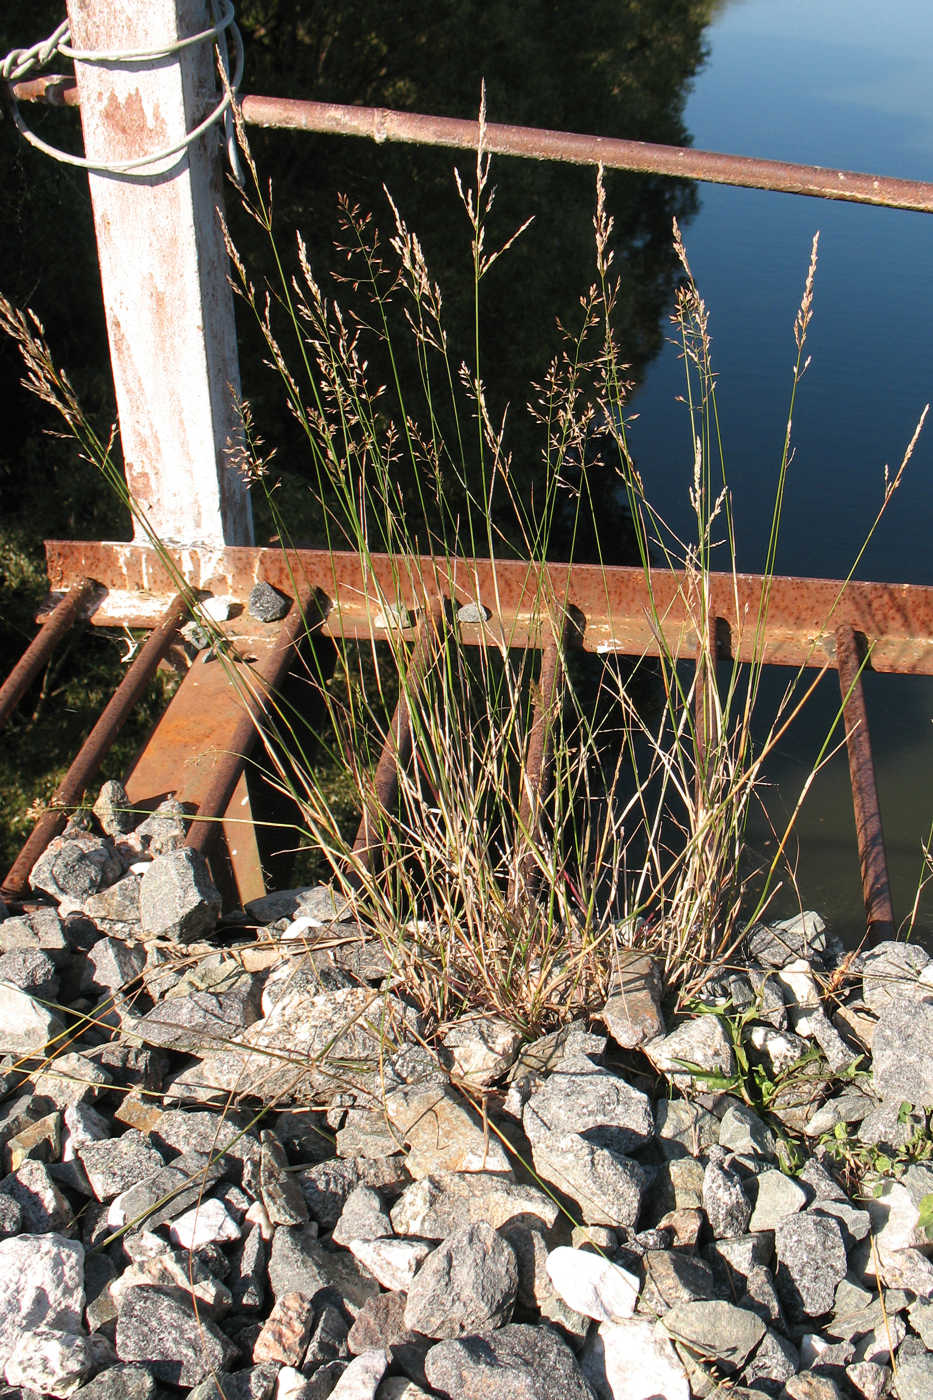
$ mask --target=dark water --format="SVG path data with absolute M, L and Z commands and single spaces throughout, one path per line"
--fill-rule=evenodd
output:
M 884 464 L 896 467 L 923 406 L 933 395 L 933 339 L 931 335 L 933 226 L 930 216 L 703 185 L 700 212 L 686 231 L 687 248 L 701 291 L 710 306 L 728 470 L 739 522 L 739 567 L 757 569 L 763 562 L 795 349 L 792 329 L 814 231 L 821 232 L 810 368 L 803 382 L 795 423 L 796 458 L 790 473 L 777 568 L 784 573 L 845 577 L 882 500 Z M 739 0 L 722 8 L 707 34 L 711 54 L 685 110 L 694 146 L 929 180 L 933 166 L 933 111 L 930 107 L 928 57 L 933 41 L 933 8 L 924 0 L 907 0 L 883 12 L 867 0 Z M 866 690 L 898 919 L 908 914 L 921 865 L 920 843 L 933 821 L 933 681 L 869 675 Z M 861 901 L 845 760 L 842 756 L 818 777 L 799 826 L 801 895 L 851 937 L 861 932 Z M 859 578 L 933 585 L 933 434 L 929 427 L 856 573 Z M 670 412 L 682 369 L 670 346 L 652 366 L 636 398 L 635 446 L 647 478 L 675 524 L 685 522 L 690 445 L 686 416 Z M 833 682 L 783 750 L 771 776 L 791 803 L 839 701 Z

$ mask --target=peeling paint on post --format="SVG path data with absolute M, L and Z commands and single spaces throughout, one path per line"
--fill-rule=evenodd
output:
M 125 467 L 129 487 L 161 539 L 184 545 L 251 544 L 252 520 L 247 486 L 227 464 L 227 447 L 240 436 L 233 400 L 240 388 L 233 304 L 218 213 L 222 203 L 221 126 L 214 126 L 184 153 L 140 174 L 89 176 Z M 218 99 L 215 53 L 209 41 L 157 61 L 76 65 L 86 155 L 102 164 L 130 160 L 176 144 L 207 115 Z M 67 0 L 73 45 L 88 52 L 156 49 L 210 27 L 213 21 L 205 0 Z

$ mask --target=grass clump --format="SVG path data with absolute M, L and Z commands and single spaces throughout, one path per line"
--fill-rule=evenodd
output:
M 794 331 L 796 348 L 786 432 L 778 454 L 773 520 L 760 610 L 743 624 L 755 637 L 751 665 L 718 662 L 711 580 L 717 567 L 735 582 L 735 524 L 719 429 L 708 317 L 675 223 L 681 278 L 671 319 L 683 358 L 692 450 L 693 541 L 673 537 L 649 499 L 630 448 L 627 368 L 615 329 L 620 290 L 613 268 L 613 228 L 599 171 L 594 218 L 595 276 L 524 414 L 497 402 L 484 377 L 483 281 L 528 226 L 492 238 L 494 190 L 481 110 L 473 176 L 455 175 L 472 255 L 472 336 L 459 348 L 448 336 L 443 298 L 417 238 L 388 194 L 389 235 L 347 202 L 342 207 L 343 274 L 334 296 L 317 281 L 300 235 L 294 274 L 275 237 L 271 205 L 240 130 L 251 180 L 247 209 L 267 238 L 273 274 L 258 288 L 229 237 L 234 286 L 251 312 L 308 448 L 317 528 L 333 559 L 348 551 L 377 604 L 328 649 L 311 599 L 303 697 L 279 701 L 261 725 L 266 770 L 298 806 L 306 842 L 361 921 L 377 932 L 435 1025 L 469 1008 L 499 1012 L 530 1035 L 607 992 L 619 948 L 644 947 L 662 960 L 668 985 L 682 1000 L 697 995 L 711 968 L 734 956 L 745 921 L 759 915 L 782 878 L 791 828 L 813 774 L 763 866 L 751 854 L 748 832 L 768 758 L 819 680 L 793 675 L 774 713 L 761 719 L 759 700 L 770 592 L 792 445 L 793 406 L 806 367 L 817 253 L 814 241 Z M 651 643 L 635 655 L 584 649 L 566 572 L 547 567 L 556 557 L 605 569 L 622 554 L 641 569 Z M 293 541 L 274 470 L 245 405 L 238 463 L 257 487 L 288 559 Z M 514 631 L 502 625 L 499 561 L 524 561 L 525 588 Z M 111 448 L 71 420 L 72 400 L 55 404 L 119 492 Z M 884 508 L 906 467 L 914 442 L 885 492 Z M 304 595 L 297 563 L 294 595 Z

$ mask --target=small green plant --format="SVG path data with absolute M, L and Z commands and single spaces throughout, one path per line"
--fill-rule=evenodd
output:
M 899 1106 L 898 1126 L 914 1124 L 900 1145 L 861 1142 L 856 1128 L 845 1122 L 838 1123 L 820 1139 L 820 1147 L 841 1167 L 852 1182 L 859 1187 L 875 1178 L 899 1178 L 910 1165 L 933 1160 L 933 1125 L 930 1113 L 919 1110 L 906 1101 Z M 925 1198 L 925 1222 L 922 1226 L 931 1238 L 930 1230 L 933 1225 L 933 1194 Z M 876 1189 L 881 1189 L 883 1182 L 876 1182 Z

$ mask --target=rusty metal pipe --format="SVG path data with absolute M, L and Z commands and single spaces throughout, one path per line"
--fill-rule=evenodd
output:
M 398 790 L 399 772 L 408 762 L 412 749 L 411 704 L 417 700 L 440 643 L 443 614 L 441 601 L 436 599 L 420 620 L 408 665 L 401 684 L 399 697 L 373 776 L 373 794 L 365 805 L 352 850 L 358 866 L 369 869 L 381 843 L 378 834 L 379 819 L 394 803 Z
M 293 649 L 306 630 L 311 599 L 309 594 L 297 605 L 293 604 L 291 611 L 283 623 L 274 648 L 250 676 L 249 689 L 243 688 L 243 714 L 231 736 L 229 749 L 217 758 L 210 782 L 186 837 L 186 845 L 204 854 L 220 833 L 220 820 L 226 812 L 257 734 L 257 725 L 269 710 L 272 689 L 278 682 L 288 664 Z M 236 681 L 231 678 L 230 685 L 236 686 Z
M 95 585 L 86 578 L 74 586 L 58 603 L 0 688 L 0 726 L 1 728 L 33 680 L 64 636 L 73 625 L 83 605 L 93 591 Z
M 933 183 L 681 147 L 490 122 L 485 128 L 484 147 L 490 153 L 631 171 L 916 211 L 933 213 Z M 263 127 L 365 137 L 381 144 L 388 141 L 476 151 L 478 128 L 476 121 L 368 107 L 248 94 L 240 99 L 245 122 Z M 54 75 L 11 85 L 18 100 L 40 100 L 68 106 L 78 105 L 76 90 L 68 79 Z
M 869 941 L 879 941 L 894 937 L 895 926 L 882 824 L 861 675 L 859 651 L 854 631 L 849 625 L 841 625 L 834 630 L 834 647 L 842 697 L 851 786 Z
M 173 641 L 178 628 L 188 610 L 187 599 L 179 593 L 172 601 L 158 626 L 153 630 L 89 734 L 52 798 L 49 807 L 37 823 L 6 876 L 0 894 L 18 897 L 25 891 L 30 871 L 48 844 L 64 825 L 70 809 L 77 805 L 125 722 Z
M 489 123 L 484 132 L 484 149 L 492 153 L 654 174 L 933 213 L 933 184 L 863 173 L 680 147 L 537 128 Z M 256 125 L 368 137 L 378 143 L 392 141 L 476 150 L 478 131 L 477 121 L 346 105 L 252 95 L 241 98 L 245 122 Z

